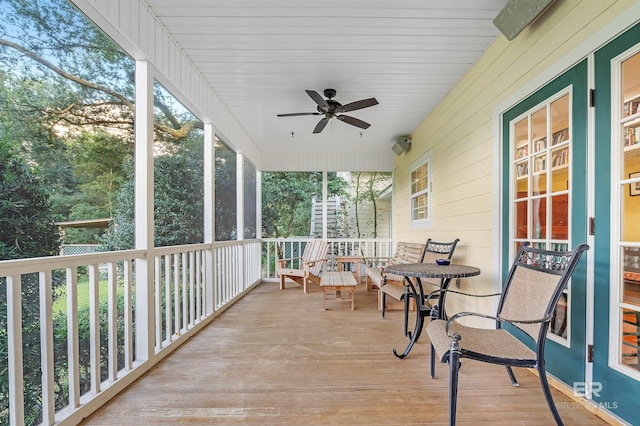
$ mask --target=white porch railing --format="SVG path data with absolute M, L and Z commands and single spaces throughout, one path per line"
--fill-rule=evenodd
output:
M 0 262 L 0 284 L 6 285 L 9 388 L 8 420 L 12 426 L 40 421 L 44 424 L 75 424 L 128 385 L 260 281 L 260 264 L 261 242 L 257 240 L 157 248 L 149 251 L 137 250 L 28 259 Z M 25 349 L 23 345 L 23 283 L 30 281 L 38 288 L 40 340 L 40 362 L 35 365 L 24 365 Z M 60 351 L 60 337 L 54 329 L 54 319 L 66 314 L 66 335 Z M 25 419 L 25 403 L 31 406 L 40 402 L 42 411 L 39 419 Z M 41 371 L 41 384 L 24 383 L 26 369 Z M 54 282 L 59 283 L 55 287 L 66 295 L 66 305 L 53 302 Z M 81 331 L 79 314 L 88 315 L 88 332 Z M 145 344 L 153 349 L 144 357 L 142 348 Z M 32 390 L 26 393 L 36 401 L 25 401 L 25 388 Z M 34 385 L 41 388 L 40 394 L 33 395 Z M 83 299 L 79 302 L 79 289 L 82 289 Z M 27 306 L 27 310 L 32 311 L 36 308 Z
M 57 424 L 76 424 L 134 381 L 264 278 L 275 276 L 275 260 L 285 254 L 289 257 L 301 254 L 308 239 L 264 239 L 156 248 L 152 250 L 135 250 L 27 259 L 0 262 L 0 290 L 6 289 L 9 386 L 8 421 L 12 425 L 41 422 L 46 425 Z M 330 239 L 330 258 L 338 255 L 389 256 L 392 251 L 392 240 Z M 26 355 L 27 348 L 23 344 L 23 313 L 34 311 L 40 330 L 39 362 Z M 23 290 L 29 281 L 36 290 L 38 309 L 25 305 Z M 41 371 L 40 383 L 25 383 L 25 371 Z M 25 406 L 41 406 L 40 418 L 25 418 Z M 54 303 L 54 289 L 64 295 Z M 6 422 L 7 412 L 0 411 L 1 423 Z M 60 326 L 67 329 L 60 337 Z
M 327 267 L 331 270 L 335 269 L 335 263 L 334 261 L 336 256 L 360 256 L 369 258 L 374 257 L 390 257 L 393 252 L 393 241 L 390 239 L 328 239 L 329 246 L 328 253 L 328 257 L 329 261 Z M 312 240 L 309 238 L 280 238 L 276 239 L 262 238 L 263 267 L 262 278 L 276 278 L 276 260 L 283 258 L 294 258 L 302 256 L 306 243 Z M 290 264 L 289 267 L 298 267 L 294 264 Z

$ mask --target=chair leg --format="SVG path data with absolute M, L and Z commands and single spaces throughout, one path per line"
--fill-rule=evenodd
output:
M 405 285 L 405 291 L 403 295 L 404 301 L 404 335 L 410 338 L 410 333 L 408 329 L 409 306 L 409 294 L 410 294 L 409 290 Z
M 545 398 L 549 407 L 558 426 L 563 426 L 564 424 L 560 416 L 556 406 L 552 397 L 545 369 L 544 364 L 538 366 L 538 372 L 541 384 L 544 392 Z
M 435 349 L 432 343 L 429 345 L 431 346 L 430 359 L 430 376 L 433 380 L 435 377 Z M 437 305 L 431 310 L 430 315 L 430 321 L 433 321 L 437 319 Z
M 514 387 L 519 387 L 519 384 L 514 374 L 511 366 L 505 366 L 507 370 L 507 372 Z
M 435 378 L 435 350 L 433 344 L 431 344 L 430 363 L 430 378 L 433 379 Z
M 460 346 L 459 342 L 462 337 L 456 333 L 453 337 L 449 357 L 450 376 L 449 391 L 449 426 L 455 426 L 456 422 L 457 403 L 458 381 L 458 376 L 460 365 Z
M 284 275 L 280 275 L 280 288 L 281 290 L 285 289 L 285 277 Z
M 386 300 L 386 293 L 380 290 L 381 292 L 381 302 L 382 306 L 381 307 L 382 317 L 384 320 L 385 316 Z

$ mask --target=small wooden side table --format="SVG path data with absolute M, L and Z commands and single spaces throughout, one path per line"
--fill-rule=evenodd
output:
M 324 307 L 325 311 L 327 308 L 328 292 L 335 292 L 335 301 L 351 302 L 351 309 L 353 312 L 355 305 L 355 289 L 358 284 L 351 272 L 339 272 L 324 272 L 321 276 L 320 285 L 323 290 L 324 300 Z M 350 294 L 350 298 L 344 300 L 344 293 Z
M 337 265 L 337 271 L 342 272 L 345 265 L 349 265 L 354 264 L 355 266 L 355 270 L 351 270 L 357 280 L 357 284 L 361 282 L 361 270 L 362 256 L 336 256 L 335 258 Z

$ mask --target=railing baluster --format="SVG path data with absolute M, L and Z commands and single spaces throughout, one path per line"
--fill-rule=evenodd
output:
M 124 261 L 124 309 L 123 317 L 124 323 L 124 369 L 128 371 L 132 369 L 133 357 L 133 335 L 132 312 L 133 308 L 132 301 L 132 282 L 133 276 L 132 265 L 133 265 L 131 260 L 128 259 Z
M 69 406 L 73 409 L 79 407 L 80 401 L 79 376 L 79 349 L 78 326 L 77 286 L 77 267 L 66 268 L 67 318 L 68 363 Z
M 195 321 L 195 293 L 194 295 L 195 287 L 195 272 L 196 274 L 195 265 L 195 252 L 190 250 L 189 255 L 189 323 L 192 327 Z
M 180 276 L 179 272 L 180 268 L 180 260 L 179 256 L 176 252 L 173 256 L 173 267 L 174 279 L 173 283 L 174 299 L 174 332 L 175 336 L 179 336 L 181 328 L 180 325 L 181 312 L 180 297 L 180 288 L 179 286 Z
M 39 273 L 40 303 L 40 327 L 41 349 L 42 389 L 42 424 L 47 425 L 52 425 L 55 421 L 55 407 L 54 403 L 55 395 L 54 383 L 53 330 L 53 316 L 52 275 L 50 269 Z
M 90 337 L 89 345 L 90 347 L 90 369 L 91 391 L 97 394 L 100 390 L 100 383 L 101 379 L 100 374 L 100 319 L 99 306 L 99 270 L 97 264 L 88 265 L 89 281 L 89 305 L 90 327 L 89 333 Z
M 188 300 L 187 287 L 187 276 L 188 266 L 186 261 L 187 257 L 186 251 L 181 254 L 181 270 L 182 274 L 181 285 L 182 311 L 182 325 L 181 329 L 188 330 L 188 308 L 187 304 Z
M 164 255 L 165 267 L 165 333 L 165 339 L 168 343 L 172 341 L 172 317 L 171 294 L 171 254 Z
M 111 261 L 108 265 L 108 346 L 109 361 L 108 364 L 109 378 L 112 382 L 117 380 L 118 363 L 118 359 L 117 318 L 117 278 L 116 263 Z
M 154 299 L 155 303 L 155 330 L 156 334 L 155 343 L 155 351 L 158 353 L 162 346 L 162 314 L 161 291 L 161 270 L 162 272 L 161 263 L 162 257 L 157 255 L 154 259 L 154 287 L 155 295 Z
M 196 317 L 197 321 L 201 321 L 203 299 L 202 294 L 202 287 L 201 289 L 202 281 L 202 275 L 203 271 L 201 270 L 202 266 L 201 259 L 202 259 L 203 251 L 198 250 L 196 253 L 195 259 L 196 277 Z
M 9 388 L 9 412 L 11 425 L 20 425 L 24 424 L 24 399 L 23 366 L 22 322 L 21 275 L 11 275 L 6 277 L 7 294 L 8 346 Z

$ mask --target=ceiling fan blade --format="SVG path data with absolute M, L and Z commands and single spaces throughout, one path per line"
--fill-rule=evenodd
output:
M 337 119 L 354 126 L 364 129 L 370 128 L 370 124 L 359 119 L 350 116 L 344 115 L 340 115 L 335 117 L 337 118 Z
M 336 112 L 347 112 L 365 108 L 373 106 L 378 104 L 378 101 L 374 98 L 365 99 L 346 104 L 338 108 Z
M 318 112 L 306 112 L 304 113 L 291 113 L 281 114 L 277 114 L 278 117 L 299 116 L 314 115 L 324 115 Z
M 329 120 L 329 119 L 325 117 L 326 118 L 321 119 L 316 126 L 313 131 L 314 134 L 320 133 L 324 129 L 327 124 Z
M 315 91 L 311 90 L 305 90 L 308 95 L 312 98 L 322 112 L 326 112 L 329 111 L 329 106 L 327 102 L 320 94 Z

